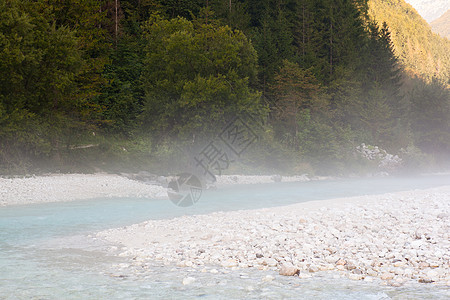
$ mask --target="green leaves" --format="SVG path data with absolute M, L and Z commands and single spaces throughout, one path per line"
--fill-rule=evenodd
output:
M 213 135 L 216 127 L 220 127 L 235 113 L 244 112 L 260 105 L 258 99 L 258 94 L 249 88 L 249 82 L 256 78 L 256 55 L 255 51 L 243 33 L 239 31 L 233 31 L 227 26 L 216 27 L 211 25 L 201 24 L 196 27 L 189 21 L 180 17 L 170 20 L 157 19 L 149 22 L 144 26 L 145 38 L 147 42 L 144 63 L 144 70 L 142 78 L 147 101 L 144 116 L 144 122 L 171 135 L 177 136 L 182 131 L 186 135 L 195 133 Z
M 19 1 L 3 1 L 0 5 L 0 33 L 1 37 L 0 66 L 0 106 L 2 110 L 2 123 L 0 147 L 4 148 L 4 158 L 11 155 L 20 147 L 22 155 L 49 155 L 51 147 L 47 146 L 51 143 L 50 135 L 58 133 L 63 126 L 58 116 L 72 114 L 77 104 L 71 100 L 76 86 L 75 78 L 79 71 L 82 63 L 81 54 L 78 48 L 78 40 L 73 32 L 66 27 L 58 26 L 46 14 L 47 10 L 40 11 L 40 3 L 28 3 L 24 4 Z

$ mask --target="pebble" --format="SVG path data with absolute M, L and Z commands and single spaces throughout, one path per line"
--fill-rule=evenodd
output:
M 37 176 L 26 178 L 15 178 L 12 180 L 0 178 L 0 186 L 6 191 L 0 190 L 0 206 L 5 205 L 38 203 L 68 201 L 97 198 L 122 197 L 132 197 L 158 199 L 168 199 L 167 189 L 157 185 L 151 185 L 122 176 L 109 174 L 56 174 L 51 176 Z
M 186 277 L 182 280 L 182 284 L 185 285 L 189 285 L 196 281 L 196 279 L 192 277 Z
M 310 266 L 308 270 L 308 271 L 312 273 L 320 271 L 318 270 L 320 269 L 316 266 Z
M 356 274 L 354 274 L 350 273 L 348 277 L 350 278 L 348 279 L 355 280 L 360 280 L 362 279 L 362 275 Z
M 275 278 L 274 276 L 270 275 L 266 275 L 262 280 L 266 282 L 270 282 L 274 280 Z
M 186 216 L 165 220 L 153 220 L 123 228 L 107 230 L 94 235 L 98 238 L 123 245 L 122 256 L 135 257 L 144 263 L 160 257 L 163 263 L 169 262 L 173 265 L 223 267 L 223 271 L 247 268 L 275 271 L 284 276 L 298 275 L 300 279 L 309 278 L 316 272 L 330 272 L 356 280 L 381 278 L 385 284 L 403 284 L 409 280 L 424 282 L 446 283 L 450 275 L 448 261 L 449 238 L 447 224 L 435 216 L 450 211 L 450 186 L 432 189 L 362 197 L 360 204 L 339 205 L 337 209 L 305 210 L 303 204 L 296 204 L 291 206 L 247 211 L 223 212 L 194 216 Z M 161 232 L 171 237 L 166 240 L 153 241 Z M 210 273 L 218 273 L 217 269 L 210 269 Z
M 225 267 L 230 268 L 238 266 L 238 262 L 236 260 L 232 259 L 228 259 L 227 261 L 221 263 L 222 267 Z
M 390 273 L 383 273 L 380 278 L 383 280 L 390 280 L 394 278 L 394 274 Z
M 246 290 L 250 292 L 253 291 L 254 291 L 254 287 L 252 286 L 248 286 L 247 285 Z
M 283 276 L 291 276 L 298 275 L 299 273 L 299 269 L 295 267 L 291 266 L 282 266 L 279 271 L 279 274 Z
M 271 258 L 266 258 L 268 259 L 264 259 L 263 264 L 264 265 L 266 265 L 270 267 L 274 267 L 277 266 L 278 262 L 275 259 Z
M 312 275 L 305 273 L 300 273 L 298 277 L 301 279 L 305 279 L 313 277 L 312 276 Z
M 417 281 L 420 283 L 432 283 L 433 281 L 432 279 L 424 277 L 425 278 L 421 278 Z

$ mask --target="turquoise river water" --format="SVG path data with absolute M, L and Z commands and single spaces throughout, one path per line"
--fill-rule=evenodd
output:
M 183 215 L 278 206 L 308 201 L 436 187 L 450 184 L 450 175 L 431 175 L 416 177 L 349 179 L 239 186 L 205 191 L 198 203 L 192 207 L 180 208 L 165 200 L 126 198 L 113 198 L 4 207 L 0 207 L 0 299 L 218 299 L 417 299 L 450 299 L 450 288 L 424 284 L 411 284 L 399 288 L 384 286 L 377 282 L 357 282 L 342 278 L 334 278 L 329 274 L 320 274 L 315 278 L 301 280 L 295 277 L 282 277 L 273 272 L 248 269 L 233 271 L 221 271 L 217 274 L 203 273 L 195 270 L 154 264 L 146 270 L 121 269 L 116 266 L 126 262 L 125 258 L 109 255 L 105 250 L 107 245 L 92 240 L 89 235 L 100 230 L 128 225 L 151 219 L 171 218 Z M 197 279 L 192 285 L 183 286 L 182 281 L 188 275 Z M 261 280 L 267 275 L 275 276 L 275 280 L 268 282 Z

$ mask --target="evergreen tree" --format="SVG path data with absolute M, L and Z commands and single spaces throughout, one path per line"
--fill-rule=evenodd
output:
M 249 83 L 255 79 L 256 73 L 256 54 L 252 46 L 242 32 L 231 30 L 228 26 L 216 27 L 210 24 L 203 24 L 195 28 L 192 22 L 182 18 L 169 20 L 158 19 L 148 22 L 145 26 L 145 35 L 146 45 L 145 49 L 144 70 L 142 76 L 146 101 L 143 116 L 144 124 L 156 129 L 160 137 L 167 136 L 190 139 L 194 133 L 198 136 L 214 136 L 218 127 L 223 126 L 231 117 L 246 111 L 252 113 L 261 113 L 262 107 L 259 103 L 259 94 L 249 88 Z
M 288 139 L 286 143 L 296 149 L 298 149 L 299 145 L 298 135 L 299 131 L 299 117 L 303 110 L 311 109 L 316 104 L 313 103 L 315 94 L 317 94 L 319 87 L 314 76 L 309 70 L 302 69 L 295 63 L 285 60 L 282 66 L 275 77 L 274 84 L 270 87 L 276 99 L 276 104 L 274 108 L 275 118 L 274 122 L 277 137 L 285 137 L 284 140 Z
M 0 1 L 0 108 L 1 112 L 0 147 L 1 151 L 0 163 L 7 164 L 14 164 L 31 157 L 54 154 L 58 157 L 61 147 L 61 143 L 68 144 L 73 136 L 73 128 L 79 126 L 77 108 L 80 103 L 74 100 L 76 84 L 75 80 L 82 63 L 81 54 L 78 48 L 78 40 L 73 31 L 64 26 L 59 26 L 53 22 L 51 13 L 37 2 L 29 3 L 23 3 L 19 1 Z

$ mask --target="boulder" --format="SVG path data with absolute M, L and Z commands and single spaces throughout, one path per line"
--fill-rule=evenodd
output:
M 279 273 L 280 275 L 285 276 L 291 276 L 298 275 L 300 271 L 299 269 L 293 266 L 288 266 L 284 265 L 280 268 Z

